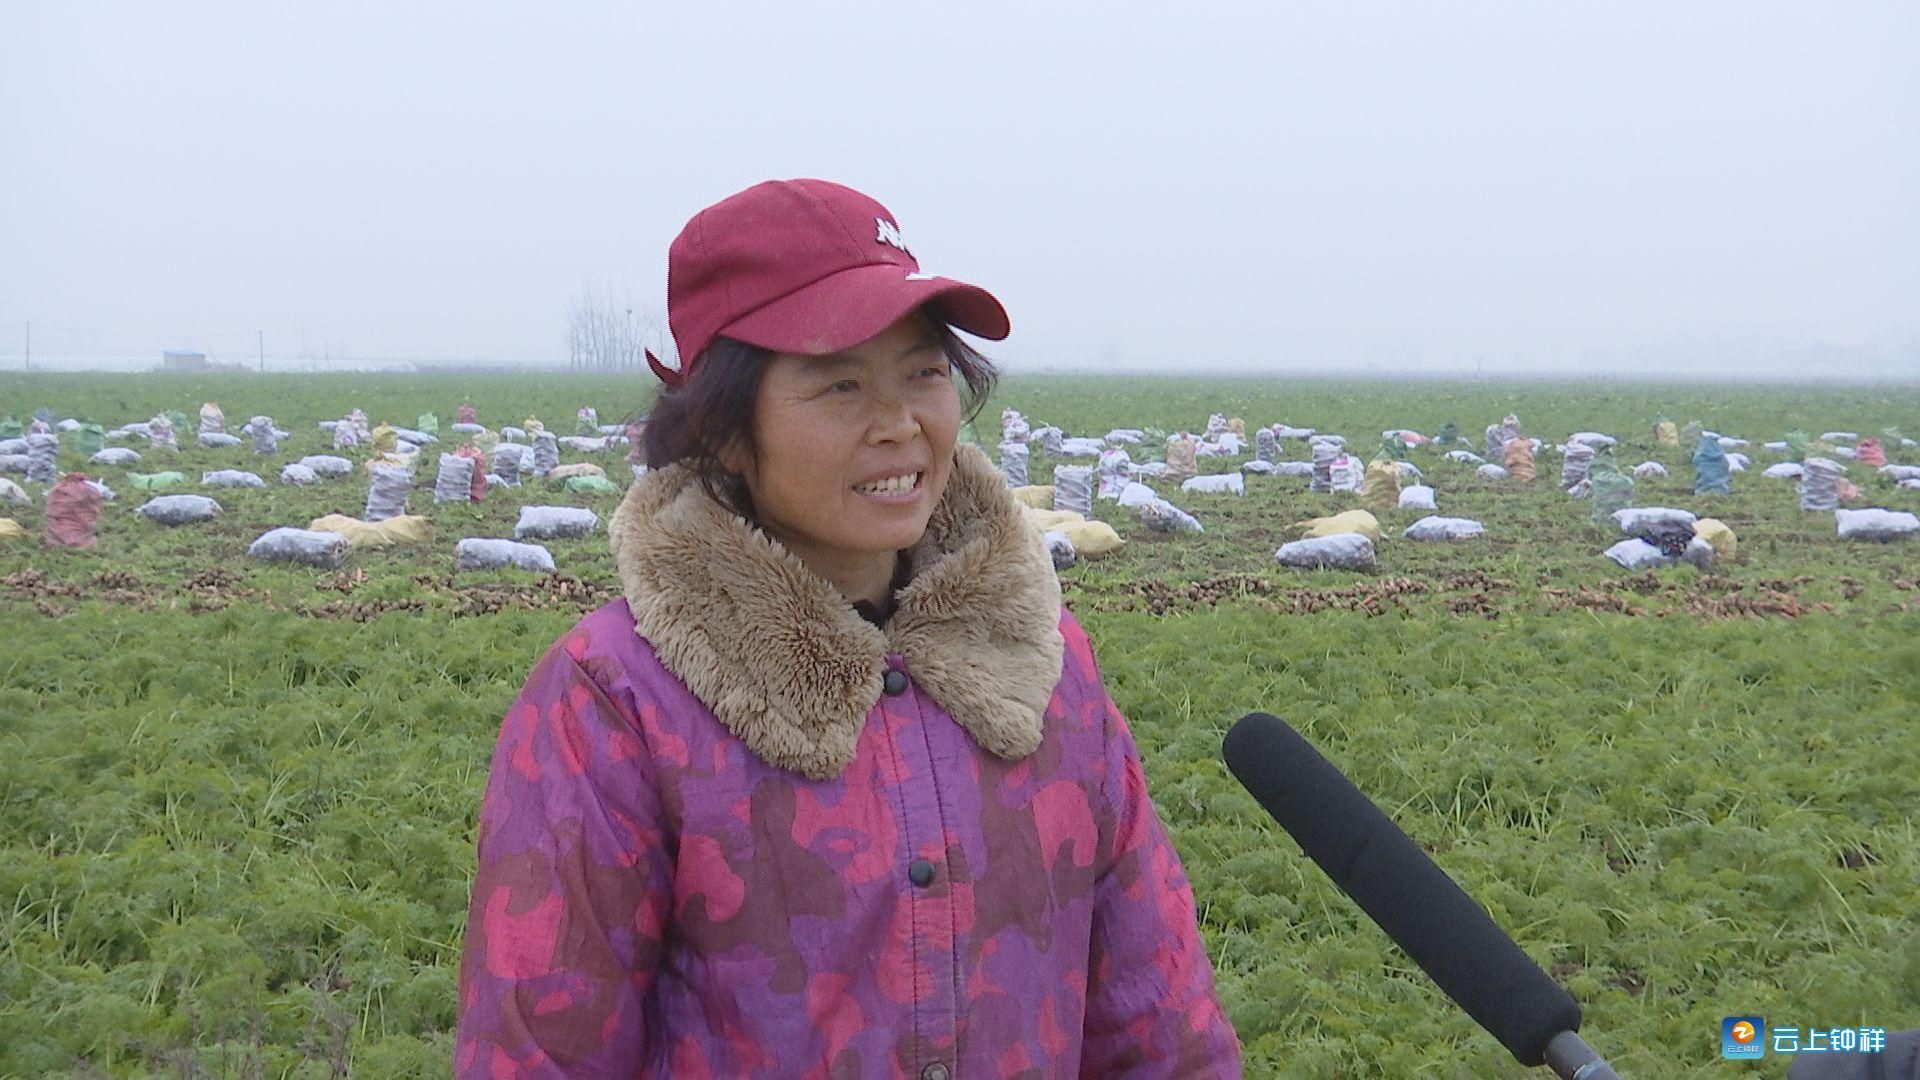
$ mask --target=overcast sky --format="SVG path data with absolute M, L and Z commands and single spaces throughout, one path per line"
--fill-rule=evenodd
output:
M 30 319 L 37 353 L 134 353 L 187 344 L 244 360 L 264 330 L 269 356 L 328 351 L 338 355 L 564 361 L 566 309 L 585 283 L 613 283 L 645 310 L 664 310 L 665 247 L 693 211 L 762 178 L 818 175 L 860 187 L 887 204 L 925 267 L 996 291 L 1013 314 L 1014 338 L 991 351 L 1011 365 L 1422 367 L 1568 363 L 1621 349 L 1691 351 L 1723 367 L 1816 343 L 1920 370 L 1920 4 L 1848 2 L 1242 3 L 1113 4 L 361 3 L 0 3 L 0 355 L 17 358 Z

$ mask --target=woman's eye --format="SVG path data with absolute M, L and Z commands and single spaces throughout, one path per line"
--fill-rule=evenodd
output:
M 936 365 L 922 369 L 921 374 L 926 375 L 943 378 L 948 377 L 951 373 L 950 367 L 943 365 Z
M 857 383 L 852 380 L 841 380 L 831 384 L 828 388 L 828 392 L 837 393 L 851 392 L 857 389 Z

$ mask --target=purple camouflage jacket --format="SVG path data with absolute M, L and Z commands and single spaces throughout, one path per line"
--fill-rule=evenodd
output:
M 1101 683 L 1088 639 L 1063 607 L 1047 552 L 983 454 L 964 444 L 890 620 L 876 627 L 777 543 L 712 502 L 680 467 L 638 480 L 609 526 L 625 597 L 586 617 L 542 657 L 503 721 L 484 800 L 460 983 L 456 1070 L 461 1077 L 673 1077 L 1238 1077 L 1241 1049 L 1217 999 L 1186 876 L 1149 800 L 1133 738 Z

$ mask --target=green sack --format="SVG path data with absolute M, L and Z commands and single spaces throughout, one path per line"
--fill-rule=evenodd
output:
M 1611 514 L 1634 505 L 1634 479 L 1621 470 L 1609 450 L 1598 451 L 1589 467 L 1589 479 L 1593 504 L 1593 522 L 1598 525 L 1611 525 Z
M 102 425 L 94 423 L 85 423 L 71 433 L 72 444 L 79 452 L 89 457 L 99 452 L 104 446 L 104 429 Z
M 167 471 L 153 474 L 128 473 L 128 479 L 137 490 L 151 491 L 187 485 L 188 479 L 185 474 L 177 471 Z
M 1804 462 L 1809 453 L 1810 437 L 1806 432 L 1795 430 L 1787 433 L 1785 440 L 1787 444 L 1787 456 L 1790 461 L 1797 462 Z
M 176 434 L 176 438 L 184 438 L 191 439 L 198 429 L 193 427 L 187 414 L 178 410 L 166 410 L 163 414 L 170 422 Z
M 423 433 L 431 435 L 438 435 L 440 428 L 439 422 L 436 414 L 430 412 L 419 416 L 416 423 L 415 429 Z
M 1434 441 L 1439 446 L 1449 446 L 1459 441 L 1458 427 L 1452 422 L 1447 422 L 1440 429 Z
M 619 494 L 622 488 L 604 476 L 579 476 L 570 478 L 564 484 L 567 490 L 574 493 Z
M 25 432 L 24 424 L 13 416 L 9 415 L 0 419 L 0 439 L 13 439 L 23 437 Z

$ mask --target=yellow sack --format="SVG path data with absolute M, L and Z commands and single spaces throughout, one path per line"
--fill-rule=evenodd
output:
M 1716 560 L 1730 560 L 1734 557 L 1737 547 L 1737 538 L 1732 529 L 1719 519 L 1704 518 L 1696 520 L 1694 527 L 1696 537 L 1705 540 L 1713 547 Z
M 1077 556 L 1085 558 L 1099 558 L 1119 549 L 1125 542 L 1110 525 L 1104 522 L 1080 520 L 1061 523 L 1051 527 L 1064 533 L 1073 545 Z
M 1677 425 L 1671 421 L 1663 421 L 1655 424 L 1655 434 L 1657 442 L 1660 446 L 1675 447 L 1679 446 L 1679 433 Z
M 1168 483 L 1180 483 L 1197 475 L 1197 441 L 1185 435 L 1176 435 L 1168 439 L 1166 453 L 1166 469 L 1162 476 Z
M 396 429 L 390 425 L 383 422 L 372 430 L 371 439 L 374 452 L 378 455 L 391 454 L 395 452 L 399 441 Z
M 523 421 L 522 428 L 529 440 L 546 430 L 544 425 L 537 417 L 529 416 Z
M 557 467 L 546 473 L 546 479 L 551 482 L 560 483 L 572 478 L 593 476 L 605 477 L 605 470 L 599 465 L 588 463 L 577 463 Z
M 1086 521 L 1078 512 L 1030 507 L 1025 510 L 1028 519 L 1041 532 L 1062 527 L 1067 524 Z
M 1227 430 L 1235 435 L 1245 437 L 1245 430 L 1244 419 L 1237 417 L 1233 417 L 1228 419 L 1227 426 Z
M 308 526 L 309 530 L 339 533 L 347 538 L 351 547 L 356 550 L 380 550 L 396 546 L 409 546 L 430 543 L 432 539 L 431 520 L 423 516 L 403 515 L 372 523 L 338 514 L 315 519 Z
M 1365 472 L 1362 503 L 1370 509 L 1383 512 L 1398 508 L 1400 485 L 1400 473 L 1394 462 L 1377 459 L 1368 463 Z
M 1511 479 L 1521 483 L 1532 483 L 1536 478 L 1534 456 L 1531 440 L 1523 437 L 1517 437 L 1504 444 L 1503 465 L 1507 470 Z
M 397 453 L 378 453 L 369 459 L 363 466 L 363 470 L 370 476 L 376 466 L 389 467 L 411 470 L 412 464 L 412 456 L 402 456 Z
M 1302 539 L 1307 539 L 1353 533 L 1363 534 L 1376 544 L 1381 541 L 1381 530 L 1377 519 L 1366 510 L 1351 510 L 1327 517 L 1316 518 L 1294 523 L 1293 528 L 1300 531 Z
M 0 541 L 23 540 L 30 539 L 30 534 L 14 520 L 0 518 Z
M 1055 488 L 1051 485 L 1028 485 L 1012 488 L 1011 492 L 1016 501 L 1030 508 L 1044 510 L 1051 509 L 1055 496 Z

